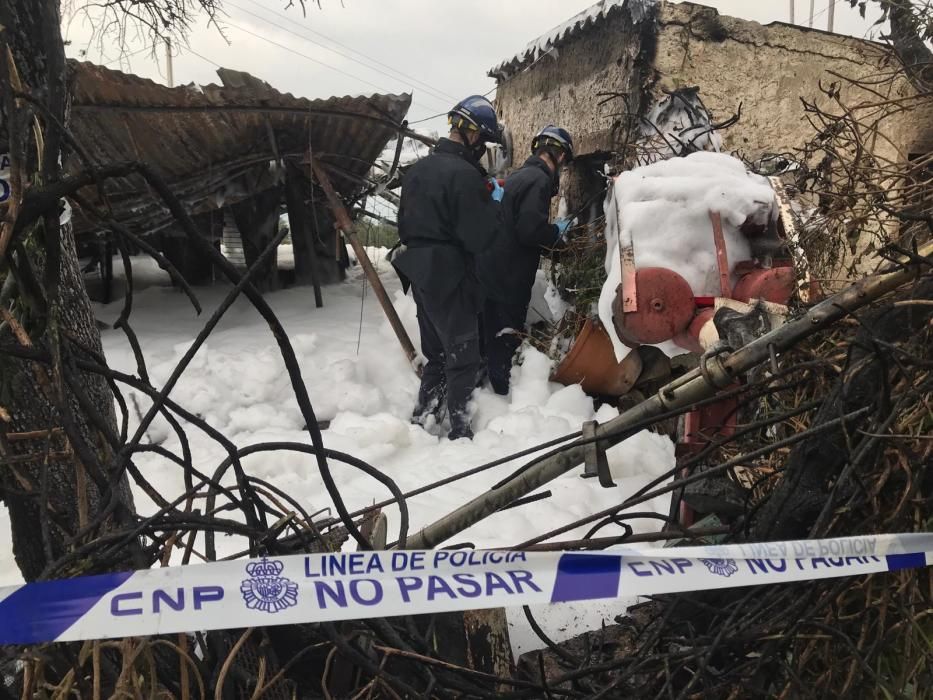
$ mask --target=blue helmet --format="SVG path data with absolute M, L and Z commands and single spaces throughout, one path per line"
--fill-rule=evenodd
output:
M 502 138 L 502 130 L 498 122 L 495 109 L 489 100 L 479 95 L 473 95 L 459 102 L 448 114 L 448 120 L 452 127 L 459 129 L 465 128 L 478 130 L 484 142 L 500 143 Z
M 548 125 L 541 130 L 533 139 L 531 145 L 533 153 L 543 146 L 553 145 L 563 150 L 565 154 L 565 161 L 569 162 L 574 158 L 573 149 L 573 143 L 572 138 L 569 132 L 563 128 L 552 125 Z

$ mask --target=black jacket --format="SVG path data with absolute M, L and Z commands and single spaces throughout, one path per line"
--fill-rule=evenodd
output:
M 488 299 L 518 306 L 529 304 L 542 249 L 554 246 L 558 237 L 558 228 L 549 222 L 550 200 L 557 193 L 558 174 L 552 172 L 540 157 L 533 156 L 505 180 L 502 208 L 504 231 L 489 250 L 477 259 L 478 275 Z
M 448 139 L 441 139 L 432 154 L 413 165 L 404 177 L 398 215 L 400 241 L 407 247 L 393 261 L 397 271 L 423 292 L 438 299 L 445 297 L 462 284 L 476 285 L 474 257 L 486 250 L 500 233 L 500 207 L 491 197 L 485 181 L 485 172 L 466 147 Z

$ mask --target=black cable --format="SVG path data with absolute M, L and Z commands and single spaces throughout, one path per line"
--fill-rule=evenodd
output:
M 260 8 L 265 12 L 270 13 L 288 21 L 296 26 L 300 26 L 310 33 L 320 36 L 330 42 L 383 67 L 399 75 L 406 79 L 417 83 L 448 99 L 456 101 L 457 98 L 429 84 L 379 60 L 365 54 L 320 32 L 300 24 L 291 18 L 262 5 L 254 0 L 247 0 L 253 4 Z
M 375 89 L 381 93 L 392 91 L 387 91 L 382 87 L 365 79 L 319 60 L 260 34 L 228 21 L 225 23 L 231 27 L 296 55 L 317 64 L 332 70 L 345 76 L 363 83 Z M 424 109 L 429 109 L 424 106 L 412 100 L 412 104 Z
M 369 66 L 347 54 L 320 43 L 271 20 L 264 16 L 251 11 L 229 0 L 225 0 L 225 6 L 233 7 L 294 36 L 333 53 L 339 56 L 357 64 L 369 70 L 372 70 L 388 78 L 402 82 L 398 77 L 380 69 Z M 445 103 L 448 98 L 437 94 L 431 94 L 438 92 L 428 87 L 429 92 L 425 92 L 426 96 L 441 103 Z

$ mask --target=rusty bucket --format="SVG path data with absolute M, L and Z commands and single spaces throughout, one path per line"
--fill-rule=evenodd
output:
M 639 352 L 631 351 L 622 362 L 617 362 L 610 337 L 601 323 L 595 319 L 588 319 L 575 340 L 570 350 L 552 374 L 551 380 L 567 385 L 580 384 L 587 393 L 609 396 L 621 396 L 630 390 L 640 375 L 642 368 L 642 363 Z

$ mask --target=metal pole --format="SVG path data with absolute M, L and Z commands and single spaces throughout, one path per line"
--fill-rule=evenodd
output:
M 795 20 L 795 0 L 789 0 L 790 12 L 790 16 L 789 20 L 790 24 L 794 24 Z
M 810 4 L 809 17 L 808 26 L 812 28 L 813 26 L 814 20 L 815 0 L 810 0 Z
M 732 292 L 731 287 L 728 258 L 721 218 L 721 214 L 717 211 L 710 211 L 709 216 L 712 224 L 714 241 L 716 252 L 718 269 L 720 280 L 720 292 L 723 297 L 730 297 Z
M 770 359 L 772 345 L 775 352 L 783 351 L 905 283 L 917 272 L 909 267 L 865 278 L 811 308 L 807 314 L 772 331 L 734 352 L 701 359 L 701 367 L 686 374 L 662 388 L 658 393 L 605 424 L 597 427 L 596 436 L 610 446 L 620 441 L 619 436 L 641 422 L 672 410 L 689 406 L 732 384 L 735 379 L 754 367 Z M 496 489 L 486 492 L 408 538 L 406 547 L 412 549 L 428 549 L 440 544 L 517 499 L 575 468 L 584 461 L 586 446 L 578 441 L 522 471 Z M 921 258 L 933 255 L 933 240 L 921 247 L 918 253 Z
M 828 26 L 827 28 L 829 32 L 832 32 L 834 27 L 834 19 L 836 0 L 828 0 L 829 4 L 828 9 Z
M 596 537 L 587 539 L 567 540 L 534 544 L 519 548 L 525 551 L 565 551 L 575 549 L 601 549 L 613 545 L 625 545 L 635 543 L 685 539 L 691 539 L 728 534 L 732 531 L 729 526 L 718 526 L 705 528 L 691 528 L 681 531 L 672 531 L 626 535 L 614 537 Z
M 311 166 L 315 176 L 325 193 L 338 226 L 351 245 L 364 272 L 374 291 L 385 314 L 403 349 L 417 374 L 421 376 L 421 368 L 416 366 L 417 353 L 379 277 L 371 263 L 344 206 L 337 195 L 327 174 L 316 160 L 312 160 Z
M 167 71 L 167 81 L 168 87 L 174 87 L 173 68 L 171 46 L 171 42 L 170 38 L 165 38 L 165 51 Z

